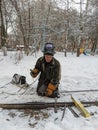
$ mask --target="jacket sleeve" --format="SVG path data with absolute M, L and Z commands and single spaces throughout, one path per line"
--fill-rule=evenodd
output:
M 42 62 L 41 64 L 42 57 L 38 59 L 35 65 L 35 68 L 39 70 L 39 73 L 41 71 L 42 67 Z
M 58 84 L 59 84 L 59 82 L 61 78 L 61 68 L 60 63 L 56 61 L 56 63 L 53 68 L 53 74 L 52 78 L 51 83 L 55 85 Z

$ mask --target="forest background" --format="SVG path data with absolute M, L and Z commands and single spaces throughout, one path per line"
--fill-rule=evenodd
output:
M 90 54 L 94 55 L 96 51 L 97 53 L 98 33 L 98 0 L 77 0 L 79 1 L 71 0 L 0 0 L 0 47 L 2 50 L 5 56 L 7 55 L 7 50 L 15 50 L 20 49 L 24 50 L 25 54 L 27 55 L 31 54 L 35 51 L 43 48 L 44 43 L 47 42 L 52 42 L 55 44 L 57 52 L 58 51 L 64 51 L 65 55 L 65 57 L 67 52 L 71 51 L 72 53 L 77 52 L 77 56 L 79 56 L 79 50 L 80 48 L 84 48 L 85 50 L 90 52 Z

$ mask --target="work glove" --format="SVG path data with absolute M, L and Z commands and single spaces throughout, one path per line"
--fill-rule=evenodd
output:
M 34 78 L 38 75 L 39 71 L 39 70 L 35 68 L 33 69 L 34 70 L 30 69 L 30 75 Z
M 57 86 L 50 83 L 49 83 L 47 88 L 46 91 L 45 95 L 47 96 L 51 96 L 55 90 L 56 90 Z

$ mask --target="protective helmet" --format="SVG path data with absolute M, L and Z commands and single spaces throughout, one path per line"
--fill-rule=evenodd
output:
M 54 48 L 55 48 L 53 44 L 54 43 L 45 43 L 45 45 L 43 50 L 44 56 L 45 54 L 52 55 L 52 57 L 55 53 Z

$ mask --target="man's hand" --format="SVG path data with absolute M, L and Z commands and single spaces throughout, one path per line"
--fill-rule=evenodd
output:
M 35 68 L 33 69 L 34 70 L 30 69 L 30 75 L 34 78 L 38 75 L 39 71 L 39 70 Z
M 49 83 L 47 88 L 46 91 L 46 96 L 51 96 L 53 93 L 55 89 L 56 91 L 57 86 L 50 83 Z

